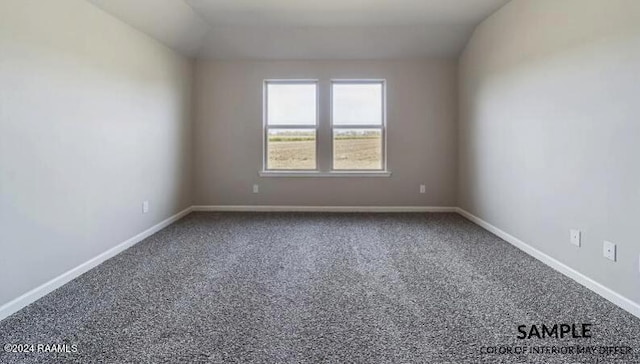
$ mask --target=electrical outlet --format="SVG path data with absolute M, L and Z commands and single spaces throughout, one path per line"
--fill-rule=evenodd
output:
M 254 184 L 253 187 L 253 193 L 259 193 L 259 186 L 258 184 Z
M 420 195 L 421 194 L 425 194 L 426 192 L 426 185 L 422 184 L 421 184 L 419 188 Z
M 616 260 L 616 245 L 613 243 L 606 241 L 604 241 L 603 246 L 603 256 L 606 258 L 615 262 Z
M 571 244 L 576 246 L 579 247 L 581 246 L 581 234 L 580 230 L 571 229 L 570 232 L 570 242 Z
M 143 201 L 142 206 L 142 212 L 145 214 L 149 212 L 149 201 Z

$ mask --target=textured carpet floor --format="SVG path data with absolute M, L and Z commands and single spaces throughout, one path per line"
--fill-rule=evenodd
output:
M 77 353 L 0 353 L 0 363 L 63 362 L 91 363 L 266 362 L 290 363 L 343 362 L 376 363 L 639 363 L 640 320 L 627 313 L 456 214 L 194 213 L 87 273 L 0 323 L 0 344 L 76 344 Z M 518 324 L 591 323 L 592 339 L 516 339 Z M 484 347 L 510 347 L 515 346 L 595 347 L 595 354 L 491 354 Z M 631 353 L 604 355 L 600 346 L 630 346 Z

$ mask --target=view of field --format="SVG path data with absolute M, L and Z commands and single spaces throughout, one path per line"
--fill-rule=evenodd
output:
M 337 132 L 334 141 L 334 169 L 381 169 L 382 165 L 381 158 L 381 134 L 377 131 L 362 133 L 346 132 Z M 268 146 L 268 169 L 316 169 L 315 132 L 297 132 L 282 134 L 270 134 Z
M 268 169 L 316 169 L 316 148 L 315 138 L 299 140 L 284 138 L 270 136 L 268 146 Z

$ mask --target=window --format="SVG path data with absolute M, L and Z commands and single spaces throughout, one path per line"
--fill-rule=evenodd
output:
M 264 175 L 277 175 L 328 176 L 354 174 L 391 175 L 386 170 L 385 141 L 386 129 L 385 80 L 334 80 L 321 83 L 315 80 L 267 80 L 264 84 L 264 150 L 263 165 Z
M 317 81 L 266 81 L 265 86 L 265 142 L 266 150 L 264 164 L 266 170 L 317 170 L 316 152 L 317 126 Z
M 333 158 L 332 165 L 334 170 L 381 170 L 385 168 L 384 157 L 384 128 L 385 124 L 384 111 L 384 83 L 380 81 L 333 81 L 331 94 L 332 100 L 332 130 Z

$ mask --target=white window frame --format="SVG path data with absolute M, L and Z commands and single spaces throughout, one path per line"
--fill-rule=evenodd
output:
M 387 85 L 385 79 L 331 79 L 327 82 L 323 82 L 317 79 L 264 79 L 263 84 L 263 145 L 262 152 L 263 156 L 262 169 L 257 173 L 261 177 L 389 177 L 393 174 L 388 170 L 387 155 Z M 382 85 L 382 125 L 347 125 L 333 126 L 333 83 L 358 84 L 376 83 Z M 266 87 L 270 84 L 316 84 L 316 125 L 268 125 L 268 92 Z M 333 134 L 334 128 L 339 129 L 381 129 L 382 156 L 381 169 L 333 169 L 334 155 Z M 314 129 L 316 134 L 315 145 L 315 156 L 316 168 L 303 170 L 285 169 L 268 169 L 268 134 L 270 129 Z M 321 165 L 330 170 L 320 170 Z M 328 99 L 324 100 L 324 95 L 328 95 Z
M 295 173 L 302 172 L 317 172 L 319 163 L 318 149 L 319 117 L 319 96 L 320 92 L 319 85 L 319 81 L 314 79 L 271 79 L 264 80 L 263 89 L 263 165 L 262 172 L 284 173 L 291 172 Z M 316 112 L 314 125 L 298 125 L 294 124 L 290 125 L 268 125 L 268 86 L 272 84 L 291 85 L 308 84 L 316 85 Z M 306 129 L 315 131 L 315 169 L 268 169 L 268 140 L 269 130 L 273 129 Z
M 331 168 L 332 172 L 345 172 L 349 173 L 364 172 L 387 172 L 386 134 L 386 80 L 382 79 L 332 79 L 330 83 L 330 118 L 331 140 Z M 381 108 L 381 125 L 335 125 L 333 119 L 333 86 L 337 84 L 352 84 L 356 85 L 361 84 L 381 84 Z M 381 169 L 335 169 L 334 163 L 335 161 L 334 150 L 334 129 L 381 129 Z

